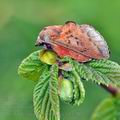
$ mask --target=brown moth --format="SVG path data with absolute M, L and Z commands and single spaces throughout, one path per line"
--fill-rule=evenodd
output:
M 54 51 L 61 57 L 68 56 L 80 62 L 86 62 L 91 60 L 92 59 L 101 59 L 105 58 L 105 59 L 109 58 L 109 52 L 107 44 L 102 35 L 91 26 L 86 24 L 80 25 L 76 24 L 75 22 L 69 21 L 62 25 L 58 25 L 45 27 L 40 33 L 36 42 L 36 45 L 47 44 L 49 44 Z

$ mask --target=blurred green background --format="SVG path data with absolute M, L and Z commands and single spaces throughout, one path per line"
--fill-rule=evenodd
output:
M 33 112 L 32 97 L 33 88 L 35 84 L 31 81 L 24 80 L 18 76 L 17 71 L 18 66 L 22 60 L 32 52 L 40 48 L 35 48 L 34 44 L 39 33 L 41 29 L 45 26 L 59 24 L 64 24 L 65 21 L 71 20 L 75 21 L 80 24 L 86 23 L 93 25 L 96 29 L 100 31 L 105 38 L 108 43 L 111 53 L 111 58 L 109 59 L 116 61 L 120 63 L 120 0 L 61 0 L 0 0 L 0 120 L 36 120 L 35 116 Z M 84 103 L 79 107 L 73 107 L 63 103 L 61 103 L 61 120 L 89 120 L 92 113 L 99 102 L 103 99 L 109 96 L 109 94 L 98 86 L 90 82 L 84 82 L 86 90 L 86 98 Z

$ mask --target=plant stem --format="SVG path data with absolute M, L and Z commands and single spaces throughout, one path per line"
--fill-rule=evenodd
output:
M 113 96 L 115 97 L 116 95 L 120 94 L 120 89 L 117 87 L 115 87 L 111 85 L 106 86 L 106 85 L 101 84 L 101 87 L 105 89 L 107 91 Z

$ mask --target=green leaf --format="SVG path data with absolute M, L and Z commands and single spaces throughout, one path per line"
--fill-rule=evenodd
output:
M 115 97 L 117 98 L 114 97 L 110 97 L 112 98 L 108 98 L 106 99 L 97 107 L 92 116 L 92 119 L 90 120 L 119 120 L 120 118 L 120 97 Z
M 94 82 L 98 84 L 102 83 L 103 84 L 107 85 L 111 82 L 110 81 L 107 77 L 108 76 L 106 76 L 100 72 L 95 70 L 95 69 L 90 66 L 89 67 L 87 63 L 82 64 L 84 63 L 80 63 L 76 61 L 71 59 L 72 58 L 65 57 L 63 60 L 63 61 L 68 62 L 72 65 L 73 69 L 74 67 L 75 69 L 81 78 L 82 79 L 89 81 L 87 80 L 89 80 Z
M 109 83 L 120 86 L 120 65 L 112 61 L 103 59 L 104 60 L 94 60 L 88 63 L 89 66 L 93 68 L 92 69 L 96 70 L 96 71 L 101 73 L 108 77 L 108 79 L 111 81 Z
M 28 57 L 23 60 L 18 69 L 18 74 L 24 78 L 27 79 L 31 80 L 35 80 L 35 81 L 39 79 L 40 75 L 45 71 L 43 70 L 48 68 L 48 66 L 47 65 L 42 63 L 39 58 L 39 56 L 40 50 L 35 52 L 34 52 L 28 56 Z
M 82 82 L 82 77 L 80 74 L 84 75 L 83 76 L 88 76 L 84 74 L 87 74 L 86 71 L 81 70 L 82 71 L 79 71 L 77 70 L 77 66 L 79 70 L 82 69 L 80 67 L 80 63 L 79 63 L 75 61 L 70 58 L 66 57 L 65 56 L 62 60 L 62 62 L 69 62 L 72 66 L 72 68 L 70 72 L 68 74 L 67 70 L 65 73 L 65 71 L 63 72 L 65 76 L 66 76 L 70 77 L 67 79 L 70 79 L 73 83 L 74 92 L 73 93 L 74 97 L 71 103 L 72 104 L 76 105 L 80 105 L 82 102 L 83 104 L 83 102 L 85 98 L 85 91 L 84 86 Z M 83 72 L 85 73 L 82 73 Z
M 119 86 L 120 86 L 120 65 L 119 65 L 116 63 L 112 61 L 103 59 L 101 60 L 93 60 L 87 63 L 80 63 L 76 61 L 71 59 L 71 58 L 66 57 L 61 61 L 65 62 L 69 62 L 75 69 L 79 74 L 79 75 L 82 79 L 89 80 L 90 80 L 98 84 L 102 84 L 101 83 L 105 85 L 113 84 Z
M 47 120 L 48 115 L 49 117 L 49 112 L 51 107 L 51 103 L 48 101 L 50 101 L 49 94 L 49 84 L 50 74 L 51 73 L 47 72 L 46 73 L 41 75 L 40 78 L 40 79 L 36 85 L 34 89 L 33 96 L 34 111 L 36 116 L 38 120 Z
M 51 73 L 50 70 L 45 72 L 45 73 L 41 75 L 39 80 L 34 89 L 33 95 L 34 111 L 36 116 L 38 120 L 60 120 L 59 102 L 58 93 L 58 69 L 56 65 L 53 65 L 51 69 L 52 71 Z
M 51 76 L 49 84 L 50 86 L 49 95 L 50 93 L 50 99 L 52 106 L 51 105 L 52 109 L 53 113 L 54 113 L 55 117 L 56 120 L 60 120 L 60 108 L 59 103 L 58 88 L 58 67 L 55 63 L 51 68 Z
M 75 102 L 72 104 L 77 104 L 79 106 L 82 102 L 83 104 L 83 102 L 85 98 L 85 91 L 84 86 L 78 73 L 74 70 L 70 72 L 72 73 L 72 78 L 74 89 L 74 98 L 73 102 Z
M 102 83 L 103 84 L 107 85 L 111 82 L 110 81 L 106 76 L 99 72 L 94 69 L 93 68 L 81 63 L 79 63 L 75 61 L 73 61 L 73 65 L 74 65 L 76 70 L 79 74 L 79 75 L 82 79 L 89 80 L 90 80 L 98 84 Z

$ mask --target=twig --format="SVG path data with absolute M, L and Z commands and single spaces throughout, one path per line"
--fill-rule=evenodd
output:
M 101 87 L 105 89 L 107 91 L 113 96 L 115 97 L 119 92 L 120 94 L 120 89 L 111 85 L 106 86 L 106 85 L 101 84 Z

